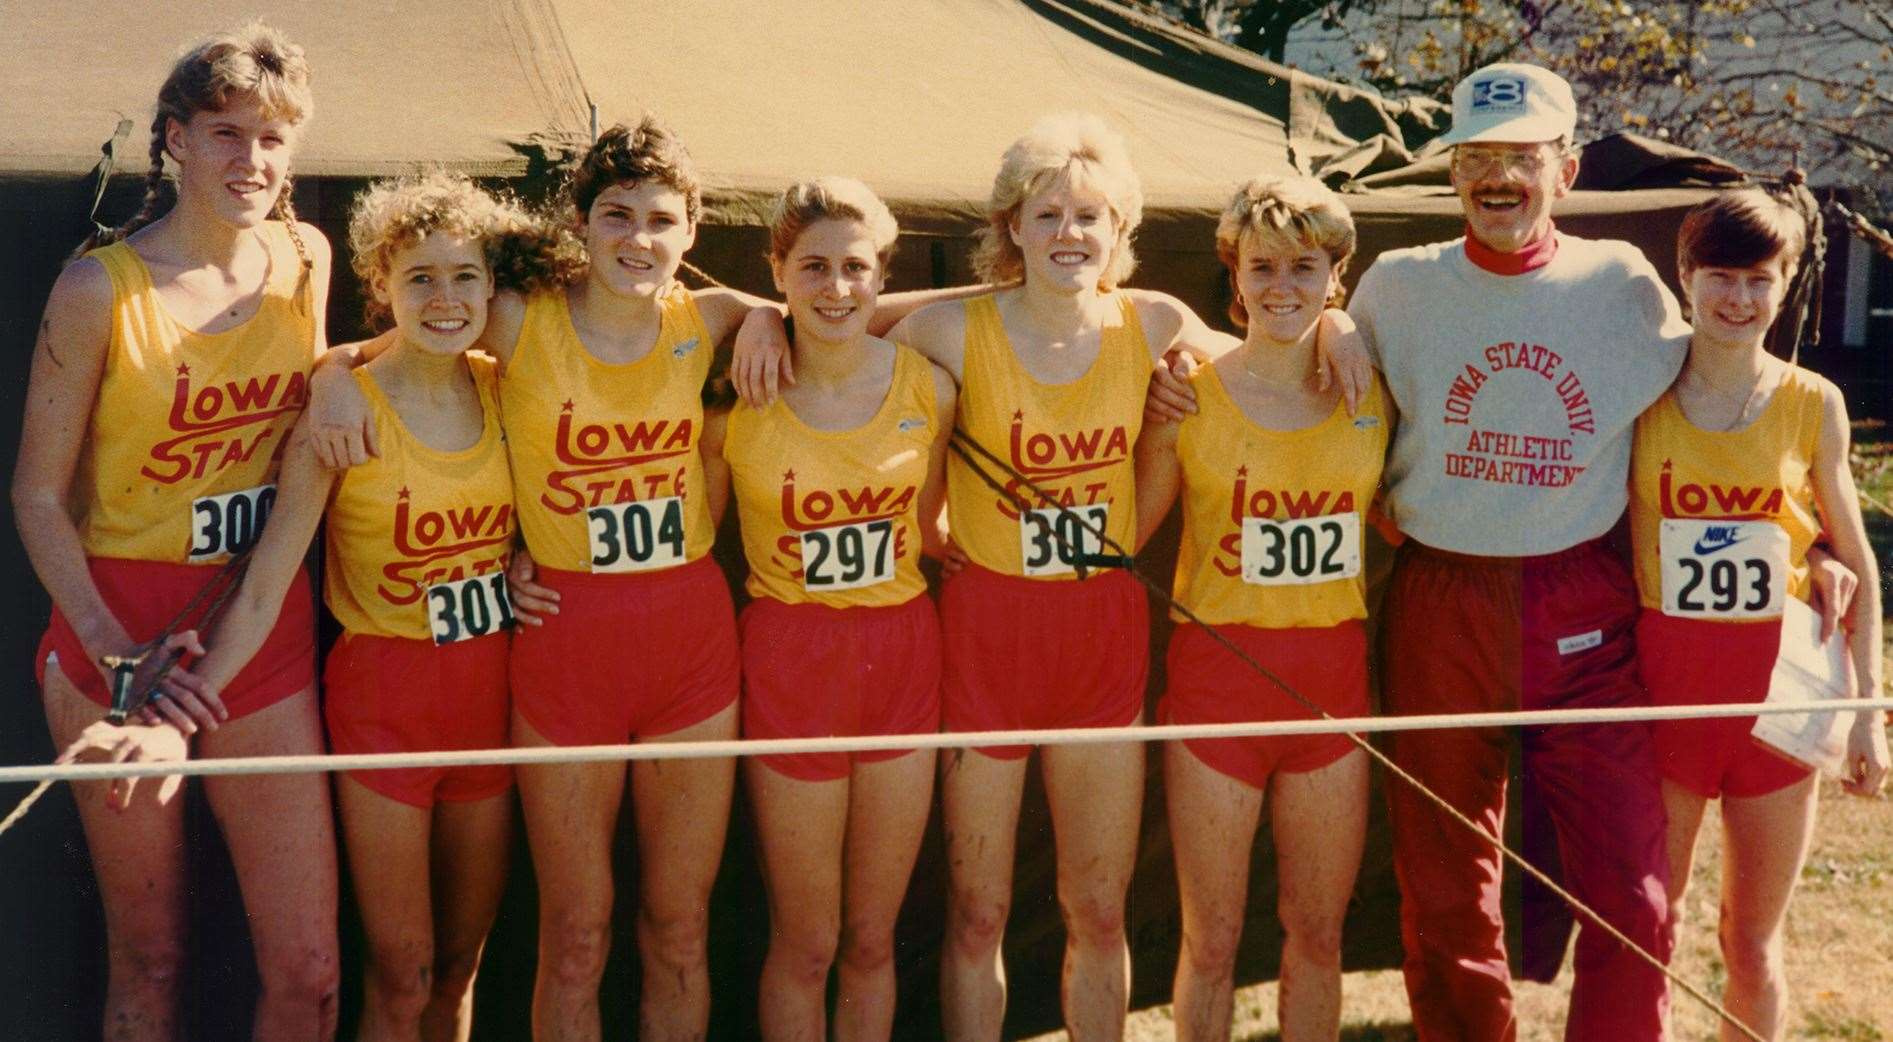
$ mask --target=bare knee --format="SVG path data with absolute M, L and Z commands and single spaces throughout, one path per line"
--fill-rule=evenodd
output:
M 1215 979 L 1232 979 L 1240 939 L 1241 919 L 1218 918 L 1211 922 L 1186 926 L 1182 938 L 1182 952 L 1184 958 L 1199 976 Z
M 177 938 L 151 937 L 112 944 L 110 956 L 110 968 L 113 986 L 153 994 L 168 994 L 175 991 L 183 973 L 186 958 L 183 944 Z
M 1324 968 L 1338 968 L 1341 961 L 1342 937 L 1342 917 L 1297 909 L 1284 903 L 1278 910 L 1285 934 L 1285 949 L 1294 952 L 1305 963 Z
M 1085 888 L 1069 895 L 1061 893 L 1059 901 L 1068 936 L 1081 947 L 1108 947 L 1123 944 L 1125 927 L 1122 893 L 1106 893 L 1104 888 Z
M 1725 910 L 1719 929 L 1719 939 L 1725 965 L 1731 980 L 1755 984 L 1779 979 L 1783 974 L 1783 957 L 1781 939 L 1778 934 L 1745 926 L 1728 915 Z
M 337 999 L 340 972 L 338 954 L 333 945 L 323 944 L 293 945 L 267 957 L 259 956 L 258 970 L 263 997 L 296 1006 L 325 1009 L 333 1006 Z
M 640 953 L 646 961 L 676 971 L 683 971 L 704 965 L 707 958 L 708 911 L 700 907 L 677 910 L 647 908 L 640 911 L 639 928 Z
M 608 908 L 595 908 L 588 905 L 577 905 L 554 910 L 542 916 L 540 936 L 540 957 L 542 969 L 555 984 L 570 988 L 595 990 L 601 981 L 610 947 L 610 921 Z
M 842 934 L 839 958 L 852 975 L 871 975 L 884 971 L 892 964 L 894 953 L 894 923 L 890 921 L 850 922 Z
M 831 919 L 804 919 L 782 925 L 771 934 L 770 958 L 778 969 L 787 973 L 805 986 L 818 987 L 824 984 L 837 955 L 839 926 Z
M 434 961 L 433 971 L 434 979 L 432 992 L 435 997 L 456 1001 L 469 991 L 477 974 L 481 957 L 481 946 L 476 945 L 468 950 L 438 953 Z
M 1009 902 L 1002 898 L 994 898 L 974 891 L 954 891 L 948 903 L 948 943 L 966 957 L 984 957 L 998 950 L 1002 942 L 1009 913 Z
M 410 938 L 371 946 L 367 971 L 373 986 L 373 994 L 382 1015 L 399 1023 L 410 1024 L 418 1022 L 432 995 L 435 978 L 431 945 L 425 938 Z

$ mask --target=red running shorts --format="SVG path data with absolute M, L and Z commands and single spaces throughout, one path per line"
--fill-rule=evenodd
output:
M 816 604 L 789 604 L 765 597 L 752 601 L 741 614 L 744 737 L 756 739 L 936 733 L 940 726 L 942 658 L 939 628 L 932 601 L 924 593 L 896 606 L 838 608 Z M 760 756 L 760 762 L 789 777 L 806 781 L 825 781 L 847 777 L 853 763 L 892 760 L 911 750 L 893 749 L 860 752 Z
M 709 719 L 736 701 L 739 688 L 738 652 L 732 604 L 726 579 L 708 555 L 695 561 L 659 572 L 598 575 L 539 567 L 536 581 L 561 593 L 558 615 L 545 616 L 543 626 L 520 625 L 514 629 L 511 676 L 515 710 L 542 736 L 560 746 L 608 744 L 672 733 Z
M 509 717 L 507 671 L 509 641 L 504 632 L 439 646 L 430 641 L 345 633 L 328 654 L 324 674 L 324 713 L 332 751 L 340 755 L 504 748 L 508 746 Z M 508 765 L 381 769 L 349 772 L 350 777 L 376 793 L 405 804 L 429 809 L 437 802 L 473 802 L 503 793 L 512 785 L 512 768 Z
M 948 732 L 1127 726 L 1141 719 L 1149 661 L 1148 603 L 1142 587 L 1126 572 L 1107 569 L 1084 581 L 1044 581 L 1004 575 L 969 563 L 944 584 L 940 612 L 945 655 L 944 718 Z M 980 747 L 979 751 L 998 759 L 1026 757 L 1030 746 Z
M 314 603 L 307 571 L 299 567 L 273 627 L 256 654 L 220 694 L 233 721 L 269 707 L 314 684 L 316 644 Z M 215 566 L 107 558 L 90 558 L 87 567 L 104 602 L 135 642 L 151 640 L 184 609 L 216 572 Z M 63 675 L 88 699 L 107 709 L 111 703 L 110 691 L 63 613 L 56 606 L 35 658 L 35 677 L 42 687 L 48 655 L 56 655 Z M 195 616 L 180 622 L 179 629 L 199 627 L 199 619 Z M 210 634 L 200 628 L 199 638 L 208 641 Z M 190 655 L 180 661 L 188 668 Z
M 1314 719 L 1317 715 L 1252 670 L 1198 624 L 1179 624 L 1173 633 L 1167 656 L 1167 686 L 1157 716 L 1162 724 L 1207 724 Z M 1369 711 L 1366 633 L 1360 620 L 1349 620 L 1329 628 L 1266 629 L 1244 625 L 1221 625 L 1213 628 L 1280 679 L 1336 717 L 1365 716 Z M 1356 747 L 1345 735 L 1332 734 L 1184 740 L 1191 752 L 1213 769 L 1255 788 L 1264 789 L 1273 772 L 1304 773 L 1333 764 Z
M 1739 623 L 1667 616 L 1659 611 L 1643 610 L 1638 618 L 1637 637 L 1639 675 L 1654 706 L 1764 702 L 1778 651 L 1780 621 Z M 1654 720 L 1653 737 L 1658 769 L 1665 779 L 1701 797 L 1753 798 L 1784 789 L 1810 775 L 1810 769 L 1777 753 L 1751 736 L 1756 717 L 1730 717 L 1693 720 Z

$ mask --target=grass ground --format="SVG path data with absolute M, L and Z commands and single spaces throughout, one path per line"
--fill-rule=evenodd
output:
M 1893 804 L 1849 798 L 1832 782 L 1823 782 L 1815 841 L 1790 912 L 1786 944 L 1792 1007 L 1785 1040 L 1820 1042 L 1893 1042 Z M 1722 843 L 1713 813 L 1703 827 L 1674 965 L 1683 977 L 1718 994 L 1724 975 L 1715 934 Z M 1350 973 L 1345 983 L 1343 1037 L 1348 1042 L 1411 1042 L 1415 1037 L 1399 972 Z M 1862 493 L 1893 508 L 1893 429 L 1878 420 L 1855 424 L 1853 466 Z M 1568 971 L 1552 985 L 1518 984 L 1519 1042 L 1559 1042 L 1571 979 Z M 1246 1042 L 1277 1041 L 1274 984 L 1242 988 L 1236 995 L 1234 1038 Z M 1685 995 L 1674 998 L 1674 1042 L 1697 1042 L 1716 1038 L 1716 1016 Z M 1893 516 L 1872 505 L 1864 506 L 1869 533 L 1881 566 L 1880 586 L 1887 595 L 1893 570 Z M 1155 1042 L 1173 1037 L 1168 1006 L 1136 1012 L 1126 1033 L 1130 1042 Z M 1063 1040 L 1063 1033 L 1053 1033 L 1036 1042 Z

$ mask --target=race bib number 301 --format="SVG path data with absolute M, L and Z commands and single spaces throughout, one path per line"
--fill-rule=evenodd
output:
M 1663 519 L 1660 529 L 1662 608 L 1666 615 L 1723 619 L 1771 618 L 1782 614 L 1791 542 L 1785 530 L 1773 522 L 1688 519 Z
M 1356 577 L 1361 573 L 1361 519 L 1356 512 L 1326 516 L 1280 520 L 1250 518 L 1243 520 L 1241 546 L 1241 576 L 1245 583 L 1260 585 L 1306 585 Z
M 593 507 L 587 511 L 591 572 L 632 572 L 674 566 L 685 562 L 685 531 L 682 499 L 678 496 Z
M 200 498 L 193 501 L 191 515 L 191 542 L 187 559 L 192 562 L 206 561 L 242 552 L 259 537 L 276 498 L 276 486 L 266 485 L 220 495 Z
M 1094 555 L 1103 553 L 1102 533 L 1108 530 L 1109 504 L 1098 503 L 1062 508 L 1031 509 L 1020 514 L 1020 522 L 1023 575 L 1034 576 L 1074 573 L 1079 555 Z
M 876 585 L 891 580 L 895 571 L 894 522 L 891 518 L 824 527 L 800 533 L 804 588 L 812 592 L 849 590 Z
M 429 616 L 430 631 L 436 645 L 448 644 L 484 636 L 514 626 L 514 620 L 504 573 L 496 573 L 436 584 L 428 587 L 424 603 Z

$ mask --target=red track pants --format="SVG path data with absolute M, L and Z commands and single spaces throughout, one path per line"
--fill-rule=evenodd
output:
M 1600 540 L 1540 558 L 1487 558 L 1448 553 L 1408 542 L 1401 552 L 1386 601 L 1383 644 L 1386 709 L 1392 715 L 1615 706 L 1640 703 L 1634 656 L 1635 590 L 1623 564 Z M 1665 815 L 1647 725 L 1632 723 L 1525 728 L 1521 737 L 1527 802 L 1542 808 L 1556 843 L 1534 835 L 1523 845 L 1558 852 L 1564 885 L 1637 943 L 1667 961 Z M 1406 982 L 1420 1042 L 1511 1042 L 1516 1033 L 1501 906 L 1501 859 L 1492 843 L 1451 820 L 1409 786 L 1391 779 L 1388 786 L 1397 876 L 1401 887 Z M 1652 1042 L 1662 1037 L 1668 998 L 1665 977 L 1601 931 L 1587 925 L 1579 937 L 1566 1039 L 1576 1042 Z M 1397 733 L 1391 746 L 1394 759 L 1495 837 L 1502 833 L 1512 732 L 1501 728 Z

